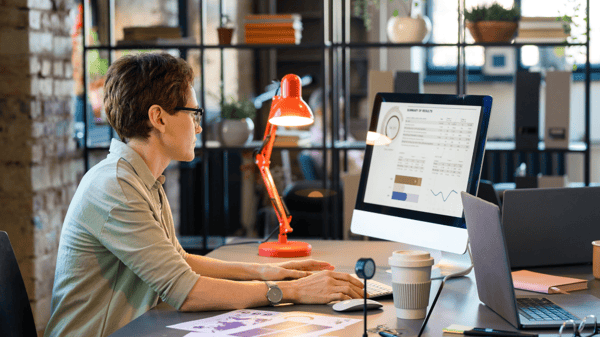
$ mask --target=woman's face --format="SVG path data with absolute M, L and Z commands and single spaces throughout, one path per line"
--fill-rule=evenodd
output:
M 174 115 L 169 115 L 170 123 L 167 124 L 167 128 L 164 137 L 164 142 L 168 156 L 177 161 L 190 161 L 194 159 L 195 155 L 196 135 L 202 132 L 202 128 L 195 124 L 193 112 L 181 110 L 176 112 Z M 195 92 L 191 86 L 189 86 L 187 97 L 188 97 L 185 107 L 194 108 L 198 108 L 198 104 Z

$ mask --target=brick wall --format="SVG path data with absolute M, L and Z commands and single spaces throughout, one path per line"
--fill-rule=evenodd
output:
M 70 201 L 83 172 L 82 156 L 71 136 L 73 116 L 72 107 L 73 84 L 72 77 L 70 28 L 72 24 L 69 14 L 76 1 L 26 0 L 0 0 L 0 107 L 0 195 L 0 229 L 8 233 L 16 254 L 30 300 L 37 328 L 41 332 L 45 327 L 50 315 L 50 302 L 61 226 Z

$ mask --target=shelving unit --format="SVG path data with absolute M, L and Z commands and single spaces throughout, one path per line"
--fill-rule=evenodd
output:
M 179 49 L 184 56 L 188 50 L 199 50 L 201 61 L 205 59 L 205 52 L 209 50 L 220 50 L 222 61 L 224 49 L 245 49 L 254 51 L 257 59 L 262 51 L 276 57 L 277 64 L 296 62 L 311 62 L 318 69 L 319 85 L 326 95 L 323 95 L 323 142 L 309 147 L 275 149 L 309 149 L 323 151 L 323 176 L 327 176 L 328 166 L 331 165 L 332 178 L 323 180 L 323 188 L 340 192 L 340 172 L 347 169 L 347 156 L 340 162 L 340 153 L 347 154 L 348 150 L 365 149 L 364 142 L 348 142 L 351 104 L 340 105 L 340 97 L 347 103 L 366 94 L 350 88 L 352 62 L 362 60 L 368 49 L 424 47 L 457 47 L 457 94 L 467 94 L 467 72 L 464 56 L 464 49 L 474 46 L 519 48 L 532 44 L 510 43 L 465 43 L 465 29 L 459 12 L 459 43 L 424 43 L 404 44 L 359 42 L 353 41 L 352 20 L 351 0 L 325 0 L 316 2 L 321 6 L 300 14 L 314 25 L 316 21 L 322 31 L 315 33 L 323 37 L 296 45 L 209 45 L 204 43 L 207 10 L 205 1 L 200 1 L 200 44 L 159 46 L 153 45 L 115 45 L 83 46 L 84 74 L 87 74 L 87 52 L 91 50 L 104 50 L 109 52 L 109 62 L 112 62 L 113 52 L 119 50 L 151 49 L 156 50 Z M 582 153 L 584 157 L 584 185 L 590 185 L 590 92 L 591 84 L 589 39 L 584 43 L 571 44 L 563 43 L 545 43 L 533 44 L 542 47 L 563 46 L 586 46 L 585 81 L 585 136 L 583 142 L 573 142 L 568 149 L 546 149 L 541 141 L 537 153 Z M 203 183 L 200 191 L 193 191 L 201 196 L 203 224 L 209 224 L 210 218 L 209 172 L 208 153 L 215 153 L 226 160 L 228 153 L 253 149 L 249 147 L 207 147 L 207 135 L 204 131 L 201 135 L 202 146 L 197 149 L 197 154 L 202 163 Z M 331 216 L 332 222 L 324 221 L 327 225 L 323 232 L 323 237 L 329 239 L 342 239 L 342 219 L 336 211 Z M 202 240 L 187 237 L 187 241 L 202 245 L 204 252 L 213 248 L 208 242 L 224 242 L 212 237 L 208 225 L 202 225 Z M 490 154 L 505 151 L 515 151 L 514 142 L 488 142 L 486 148 Z M 199 99 L 201 107 L 206 103 L 205 67 L 201 66 L 201 79 Z M 263 5 L 257 12 L 271 12 L 282 1 L 270 0 L 268 6 Z M 87 147 L 87 132 L 85 132 L 84 145 L 85 166 L 89 168 L 89 151 L 94 149 Z M 259 115 L 256 120 L 258 135 L 264 130 L 264 116 Z M 111 24 L 114 17 L 114 0 L 110 0 L 107 10 Z M 266 79 L 271 79 L 279 75 L 266 70 Z M 108 26 L 109 41 L 113 41 L 112 24 Z M 261 88 L 267 83 L 257 80 L 254 87 Z M 322 219 L 329 219 L 327 204 Z M 221 66 L 221 86 L 225 86 L 223 70 Z M 311 54 L 298 55 L 297 51 L 312 51 Z M 85 105 L 84 122 L 87 126 L 87 105 Z M 586 14 L 589 19 L 589 0 L 587 0 Z M 587 19 L 587 37 L 591 28 Z M 329 158 L 327 152 L 331 152 L 332 161 L 328 164 Z M 226 208 L 228 196 L 226 192 L 224 203 Z M 339 132 L 340 127 L 345 131 L 342 137 Z M 333 141 L 326 141 L 329 133 Z M 202 127 L 207 130 L 204 118 Z M 327 127 L 329 117 L 332 125 Z M 458 6 L 464 8 L 464 1 Z M 84 93 L 87 98 L 87 84 Z M 220 15 L 224 11 L 220 5 Z M 226 227 L 230 219 L 225 219 Z M 84 12 L 87 10 L 84 1 Z

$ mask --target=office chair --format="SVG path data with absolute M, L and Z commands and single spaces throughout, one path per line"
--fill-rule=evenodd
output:
M 480 180 L 477 195 L 477 197 L 494 204 L 498 206 L 502 210 L 501 203 L 498 194 L 495 189 L 491 181 L 484 180 Z
M 7 337 L 37 337 L 36 329 L 27 293 L 25 287 L 15 255 L 6 232 L 0 230 L 0 336 Z

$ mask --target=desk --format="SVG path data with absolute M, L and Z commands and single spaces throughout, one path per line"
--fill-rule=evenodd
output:
M 505 330 L 515 330 L 511 325 L 493 312 L 479 301 L 473 272 L 466 277 L 450 280 L 445 286 L 428 323 L 424 336 L 441 336 L 443 328 L 453 324 L 493 328 Z M 336 266 L 336 271 L 353 273 L 356 261 L 362 257 L 372 257 L 376 263 L 377 271 L 374 279 L 387 284 L 391 284 L 391 275 L 384 270 L 389 269 L 388 258 L 394 250 L 406 248 L 404 244 L 381 241 L 339 241 L 307 240 L 313 247 L 312 258 L 329 262 Z M 225 312 L 200 312 L 188 313 L 178 312 L 164 302 L 154 308 L 111 335 L 116 337 L 145 336 L 184 336 L 189 332 L 167 328 L 168 325 L 214 316 Z M 423 320 L 403 320 L 396 319 L 392 296 L 377 300 L 384 305 L 382 309 L 368 311 L 367 327 L 372 328 L 384 323 L 387 327 L 403 329 L 403 336 L 416 336 Z M 280 262 L 285 260 L 258 256 L 258 244 L 222 247 L 212 252 L 207 256 L 223 260 L 249 262 Z M 255 308 L 260 310 L 293 311 L 303 311 L 361 319 L 363 315 L 362 311 L 347 313 L 337 313 L 331 308 L 332 304 L 326 305 L 295 305 Z M 600 282 L 593 278 L 591 264 L 560 269 L 561 274 L 590 280 L 588 293 L 600 298 Z M 363 323 L 356 323 L 335 336 L 363 336 Z M 431 304 L 441 281 L 435 279 L 432 283 L 430 302 Z M 540 268 L 535 271 L 559 274 L 557 269 Z M 555 334 L 555 330 L 544 332 Z M 525 292 L 517 291 L 517 295 Z

